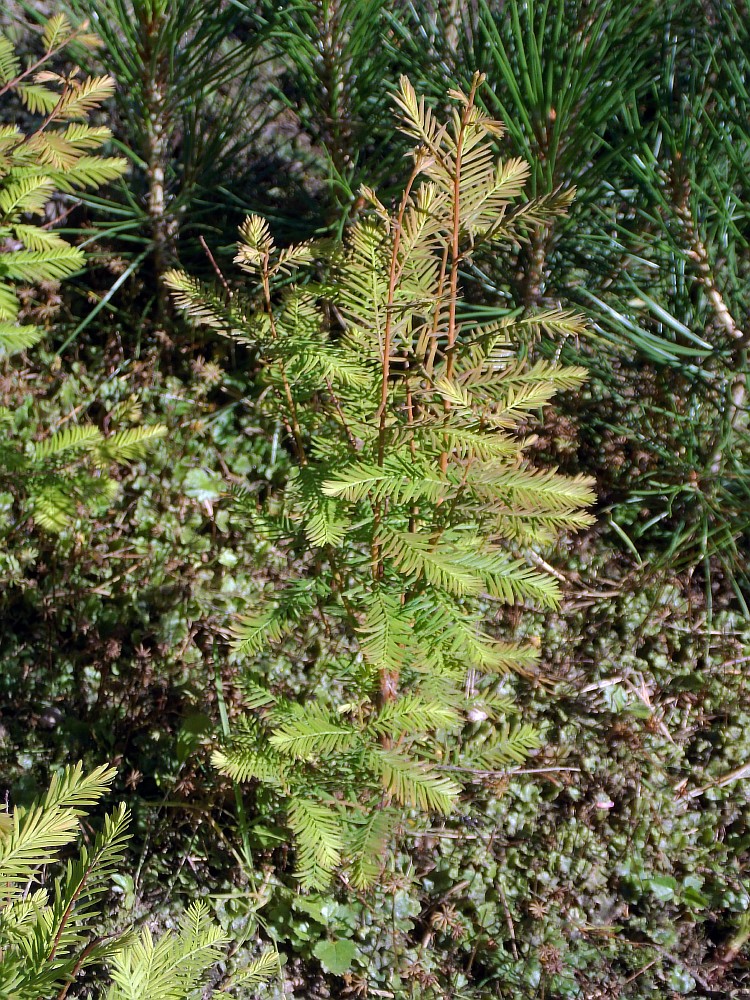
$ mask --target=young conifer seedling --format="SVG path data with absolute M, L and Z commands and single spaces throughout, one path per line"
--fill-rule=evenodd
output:
M 256 530 L 269 532 L 292 552 L 315 552 L 315 571 L 295 578 L 236 625 L 235 650 L 251 657 L 319 618 L 330 632 L 344 635 L 347 653 L 317 667 L 319 695 L 300 704 L 258 686 L 248 694 L 247 712 L 214 758 L 219 769 L 237 781 L 255 781 L 274 796 L 295 838 L 298 876 L 305 887 L 322 888 L 340 865 L 357 888 L 376 880 L 392 833 L 406 815 L 449 814 L 462 794 L 462 778 L 520 761 L 538 744 L 538 732 L 522 722 L 507 722 L 513 705 L 498 693 L 498 677 L 509 670 L 527 671 L 539 656 L 536 647 L 501 641 L 487 625 L 492 606 L 530 601 L 551 609 L 560 600 L 556 579 L 527 565 L 523 551 L 591 523 L 592 481 L 534 469 L 525 457 L 522 427 L 559 389 L 578 389 L 586 373 L 542 360 L 525 367 L 514 352 L 524 326 L 570 334 L 581 330 L 581 317 L 557 309 L 486 324 L 467 320 L 463 294 L 465 269 L 564 211 L 571 195 L 519 202 L 529 167 L 518 158 L 499 162 L 492 146 L 503 130 L 476 105 L 477 75 L 468 94 L 450 92 L 455 110 L 441 123 L 404 77 L 396 99 L 402 131 L 414 140 L 413 165 L 395 212 L 366 190 L 370 211 L 354 224 L 341 245 L 277 248 L 264 220 L 251 216 L 242 227 L 237 262 L 253 281 L 249 294 L 223 295 L 176 270 L 166 276 L 177 304 L 196 321 L 254 346 L 269 389 L 264 398 L 284 427 L 297 463 L 284 491 L 255 513 Z M 324 284 L 311 279 L 321 259 L 328 265 Z

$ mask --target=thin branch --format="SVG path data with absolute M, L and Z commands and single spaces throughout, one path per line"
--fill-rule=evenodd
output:
M 79 885 L 73 894 L 61 918 L 57 932 L 53 941 L 51 949 L 47 957 L 47 962 L 51 962 L 55 956 L 60 940 L 77 901 L 84 889 L 88 879 L 92 872 L 95 868 L 103 852 L 103 846 L 98 853 L 92 857 L 85 871 L 82 875 Z
M 326 377 L 325 381 L 331 398 L 333 402 L 338 416 L 344 429 L 351 447 L 356 451 L 356 440 L 346 420 L 346 418 L 342 410 L 340 402 L 335 392 L 332 384 L 330 378 Z
M 56 46 L 46 51 L 41 58 L 32 64 L 23 72 L 0 88 L 0 98 L 11 89 L 15 87 L 24 79 L 42 66 L 88 29 L 88 22 L 84 22 L 80 27 L 67 36 Z
M 204 251 L 229 299 L 231 299 L 233 295 L 232 291 L 207 244 L 203 235 L 199 235 L 199 240 L 204 250 Z
M 56 1000 L 65 1000 L 70 987 L 83 966 L 87 958 L 96 947 L 105 941 L 119 936 L 119 932 L 115 931 L 108 934 L 96 937 L 84 948 L 70 974 L 68 981 L 61 990 L 57 996 Z

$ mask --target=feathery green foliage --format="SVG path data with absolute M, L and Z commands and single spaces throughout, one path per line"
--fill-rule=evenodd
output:
M 118 943 L 111 937 L 99 935 L 99 906 L 114 873 L 123 860 L 129 814 L 123 806 L 109 814 L 93 844 L 80 847 L 77 858 L 61 866 L 61 874 L 53 879 L 46 869 L 60 866 L 61 850 L 78 840 L 79 819 L 89 807 L 97 804 L 113 780 L 115 770 L 104 766 L 85 776 L 80 764 L 54 777 L 45 796 L 31 806 L 0 814 L 0 883 L 3 903 L 0 909 L 0 989 L 3 995 L 25 1000 L 58 995 L 68 981 L 86 966 L 99 963 L 112 954 Z
M 208 973 L 222 956 L 227 940 L 220 928 L 212 922 L 205 904 L 193 903 L 181 917 L 178 933 L 165 935 L 156 942 L 148 928 L 113 956 L 111 974 L 113 982 L 106 994 L 107 1000 L 138 1000 L 145 996 L 171 1000 L 190 996 L 205 984 Z
M 0 351 L 7 355 L 32 347 L 43 335 L 43 329 L 22 322 L 19 286 L 58 282 L 84 267 L 83 250 L 70 245 L 47 223 L 37 222 L 60 194 L 94 188 L 121 175 L 127 166 L 124 159 L 91 154 L 112 136 L 108 127 L 88 125 L 87 118 L 114 91 L 111 77 L 79 78 L 76 72 L 54 72 L 49 65 L 52 59 L 73 42 L 92 44 L 91 35 L 73 28 L 65 16 L 59 15 L 46 22 L 42 34 L 42 55 L 24 70 L 10 40 L 0 34 L 0 96 L 5 102 L 17 98 L 30 114 L 42 116 L 34 130 L 25 135 L 17 125 L 0 126 Z M 104 473 L 107 465 L 140 459 L 148 441 L 165 433 L 162 426 L 132 427 L 104 436 L 96 426 L 73 423 L 50 434 L 39 428 L 37 444 L 25 450 L 13 439 L 27 415 L 0 408 L 0 485 L 12 495 L 17 505 L 0 531 L 6 533 L 32 515 L 37 525 L 56 533 L 73 521 L 80 505 L 112 501 L 117 484 Z M 88 458 L 88 469 L 80 461 L 71 469 L 71 459 Z
M 97 427 L 87 424 L 74 424 L 51 434 L 24 450 L 15 443 L 14 434 L 20 427 L 23 416 L 0 410 L 0 417 L 9 435 L 0 443 L 0 480 L 16 502 L 10 513 L 4 530 L 9 531 L 24 523 L 30 515 L 42 529 L 55 533 L 72 524 L 81 509 L 111 503 L 118 491 L 117 482 L 105 473 L 113 464 L 130 462 L 143 457 L 150 442 L 165 435 L 167 429 L 162 425 L 132 427 L 105 436 Z
M 524 370 L 514 352 L 514 323 L 473 324 L 461 321 L 463 267 L 526 237 L 550 206 L 518 201 L 528 169 L 522 161 L 498 162 L 491 145 L 503 128 L 480 111 L 475 99 L 480 77 L 475 77 L 468 95 L 452 91 L 453 112 L 443 124 L 403 77 L 397 99 L 401 129 L 414 143 L 412 172 L 394 214 L 370 190 L 364 193 L 371 210 L 353 225 L 343 244 L 276 249 L 266 222 L 254 216 L 243 226 L 236 260 L 255 282 L 249 294 L 226 297 L 209 292 L 181 271 L 166 275 L 176 301 L 195 321 L 252 344 L 263 366 L 268 404 L 283 423 L 297 463 L 283 495 L 271 499 L 261 522 L 288 545 L 315 555 L 315 577 L 297 580 L 235 626 L 236 653 L 249 656 L 293 633 L 312 615 L 346 632 L 351 654 L 326 670 L 333 703 L 262 699 L 236 727 L 228 744 L 214 754 L 216 766 L 235 780 L 266 784 L 284 803 L 297 848 L 297 874 L 305 887 L 321 887 L 340 864 L 347 864 L 356 883 L 363 886 L 378 873 L 374 852 L 407 812 L 448 814 L 462 793 L 461 774 L 475 766 L 521 759 L 540 739 L 529 727 L 508 725 L 488 709 L 504 671 L 532 669 L 538 651 L 501 642 L 484 624 L 490 606 L 530 600 L 554 608 L 559 596 L 555 579 L 526 565 L 523 552 L 592 520 L 581 509 L 594 501 L 590 481 L 534 469 L 526 459 L 520 430 L 558 388 L 578 388 L 586 373 L 545 364 Z M 579 330 L 579 316 L 555 311 L 531 320 Z M 328 268 L 325 282 L 314 282 L 314 260 Z
M 103 932 L 102 906 L 113 877 L 124 863 L 130 814 L 122 804 L 105 816 L 100 833 L 88 844 L 79 843 L 79 823 L 90 807 L 96 806 L 110 787 L 116 771 L 104 765 L 85 776 L 80 763 L 55 775 L 45 795 L 28 807 L 0 813 L 0 993 L 15 1000 L 38 1000 L 42 997 L 64 997 L 80 972 L 92 967 L 108 966 L 112 984 L 97 994 L 110 1000 L 183 1000 L 205 985 L 210 971 L 223 956 L 229 940 L 211 918 L 205 903 L 193 903 L 181 916 L 177 933 L 167 933 L 155 941 L 148 927 L 136 935 Z M 279 964 L 275 953 L 268 950 L 224 985 L 256 984 L 272 976 Z M 62 851 L 77 843 L 77 857 L 63 862 Z
M 66 243 L 47 223 L 36 222 L 58 192 L 72 192 L 94 188 L 121 175 L 127 165 L 125 159 L 92 155 L 111 135 L 109 128 L 89 125 L 85 119 L 114 91 L 111 77 L 79 78 L 76 73 L 55 72 L 49 66 L 50 61 L 71 42 L 90 43 L 92 38 L 81 30 L 74 30 L 63 14 L 48 20 L 42 34 L 43 54 L 24 70 L 10 39 L 0 33 L 0 96 L 5 102 L 16 98 L 29 114 L 43 117 L 35 129 L 26 135 L 17 124 L 0 126 L 0 332 L 0 348 L 5 354 L 25 349 L 39 340 L 44 331 L 19 321 L 18 285 L 59 281 L 82 268 L 84 260 L 83 251 Z

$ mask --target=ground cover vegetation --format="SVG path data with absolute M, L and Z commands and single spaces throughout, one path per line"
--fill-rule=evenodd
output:
M 444 2 L 128 0 L 13 3 L 0 11 L 0 786 L 0 994 L 15 997 L 560 997 L 741 996 L 747 988 L 748 860 L 747 355 L 750 12 L 743 0 Z

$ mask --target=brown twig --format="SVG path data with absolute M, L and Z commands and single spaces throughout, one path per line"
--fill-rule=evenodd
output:
M 356 440 L 347 422 L 341 407 L 340 402 L 334 390 L 330 379 L 326 377 L 326 384 L 338 416 L 344 429 L 350 444 L 353 450 L 357 450 Z
M 453 368 L 453 352 L 457 334 L 456 314 L 458 294 L 458 279 L 460 259 L 461 185 L 462 157 L 466 131 L 470 115 L 474 105 L 477 89 L 482 79 L 481 74 L 475 73 L 461 119 L 461 124 L 456 140 L 455 167 L 453 181 L 453 211 L 451 245 L 451 263 L 449 283 L 449 312 L 446 375 L 450 379 Z
M 750 761 L 716 779 L 696 789 L 693 789 L 688 792 L 680 792 L 680 785 L 676 786 L 675 790 L 680 798 L 691 800 L 699 797 L 707 791 L 713 788 L 723 787 L 735 781 L 750 777 Z
M 87 30 L 89 22 L 85 21 L 81 26 L 68 36 L 58 45 L 48 50 L 35 62 L 13 79 L 7 82 L 4 86 L 0 87 L 0 97 L 17 85 L 24 79 L 34 72 L 47 62 L 55 55 L 67 46 L 79 36 Z
M 113 932 L 108 934 L 96 937 L 91 941 L 81 953 L 76 963 L 71 972 L 68 980 L 57 996 L 56 1000 L 65 1000 L 69 990 L 89 954 L 99 945 L 105 941 L 118 936 L 118 932 Z
M 202 234 L 199 237 L 199 241 L 204 250 L 204 251 L 229 299 L 232 298 L 233 293 L 205 240 Z

